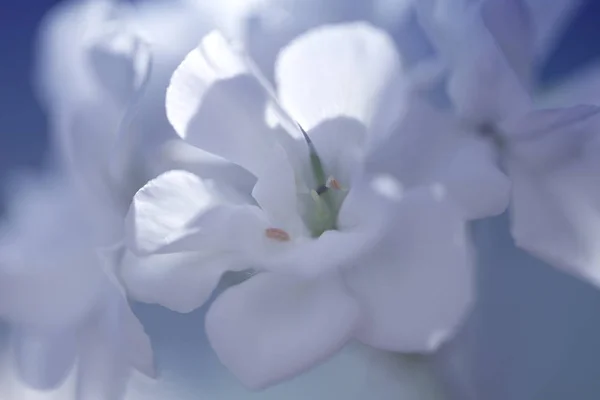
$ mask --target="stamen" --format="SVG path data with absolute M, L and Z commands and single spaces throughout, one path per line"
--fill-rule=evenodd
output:
M 268 228 L 265 230 L 265 234 L 268 238 L 282 242 L 286 242 L 291 240 L 290 235 L 285 231 L 281 229 L 277 228 Z
M 327 180 L 326 185 L 327 188 L 329 188 L 337 190 L 342 190 L 342 187 L 340 183 L 334 177 L 330 176 Z

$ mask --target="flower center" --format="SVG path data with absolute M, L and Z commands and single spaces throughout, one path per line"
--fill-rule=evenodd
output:
M 341 184 L 333 177 L 327 174 L 313 142 L 302 127 L 298 125 L 308 146 L 311 170 L 316 186 L 310 193 L 312 202 L 309 205 L 305 218 L 305 222 L 313 237 L 318 237 L 326 231 L 337 229 L 337 220 L 340 208 L 345 196 L 345 190 L 343 190 Z
M 348 191 L 336 178 L 329 174 L 322 161 L 313 142 L 302 127 L 298 124 L 300 130 L 308 147 L 309 155 L 310 177 L 304 176 L 310 189 L 306 191 L 306 186 L 296 194 L 298 201 L 300 216 L 311 237 L 318 238 L 326 231 L 338 229 L 338 214 Z M 265 230 L 265 236 L 270 239 L 282 242 L 290 242 L 291 238 L 289 233 L 277 227 L 270 227 Z

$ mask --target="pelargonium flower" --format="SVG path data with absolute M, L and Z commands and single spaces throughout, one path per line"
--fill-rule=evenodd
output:
M 177 133 L 189 143 L 243 167 L 241 172 L 207 178 L 182 169 L 167 172 L 152 180 L 136 194 L 128 215 L 128 244 L 132 251 L 120 274 L 134 298 L 187 312 L 205 303 L 224 272 L 250 270 L 248 279 L 219 295 L 207 313 L 206 327 L 210 342 L 223 363 L 246 385 L 258 389 L 294 376 L 334 353 L 352 338 L 382 349 L 408 352 L 433 350 L 455 329 L 471 303 L 471 260 L 463 213 L 441 183 L 427 183 L 404 189 L 388 172 L 365 169 L 372 145 L 387 138 L 393 125 L 402 119 L 408 86 L 395 47 L 387 35 L 364 23 L 322 27 L 299 37 L 281 52 L 276 67 L 276 94 L 242 51 L 217 32 L 210 33 L 184 60 L 174 74 L 166 98 L 167 115 Z M 248 189 L 248 174 L 254 180 Z
M 523 4 L 518 1 L 497 1 L 489 0 L 450 9 L 441 2 L 432 1 L 423 13 L 424 26 L 428 28 L 448 69 L 448 93 L 463 134 L 483 138 L 495 147 L 495 153 L 512 185 L 510 209 L 512 224 L 512 233 L 517 245 L 550 263 L 596 284 L 600 283 L 597 265 L 600 261 L 600 248 L 594 240 L 600 227 L 597 154 L 599 139 L 600 108 L 594 105 L 569 104 L 562 108 L 544 109 L 538 108 L 530 90 L 533 86 L 531 79 L 533 54 L 531 21 Z
M 122 287 L 115 274 L 120 260 L 118 249 L 129 196 L 136 191 L 132 154 L 122 154 L 118 160 L 109 156 L 111 150 L 125 144 L 127 127 L 122 121 L 130 116 L 135 97 L 145 86 L 149 64 L 149 50 L 140 39 L 106 20 L 112 8 L 105 2 L 85 2 L 70 10 L 82 18 L 74 19 L 62 10 L 52 15 L 44 33 L 47 50 L 42 57 L 44 68 L 39 82 L 43 84 L 43 103 L 50 116 L 54 163 L 44 175 L 17 179 L 8 202 L 6 221 L 0 226 L 0 313 L 11 325 L 14 331 L 16 364 L 26 383 L 32 386 L 47 388 L 58 384 L 77 360 L 77 396 L 84 398 L 115 398 L 122 395 L 130 370 L 134 368 L 148 375 L 153 375 L 152 348 L 142 326 L 131 310 Z M 67 52 L 52 53 L 66 36 L 73 41 Z M 53 86 L 69 69 L 74 77 L 70 85 Z

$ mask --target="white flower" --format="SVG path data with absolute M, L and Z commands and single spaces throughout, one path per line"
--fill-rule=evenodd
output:
M 113 398 L 121 396 L 132 367 L 148 375 L 153 375 L 152 349 L 142 326 L 131 310 L 116 274 L 120 259 L 119 244 L 122 239 L 124 217 L 132 195 L 138 187 L 133 154 L 114 154 L 119 146 L 129 149 L 126 121 L 136 96 L 145 85 L 149 64 L 149 53 L 144 43 L 117 25 L 109 23 L 113 10 L 111 2 L 91 1 L 55 11 L 50 17 L 42 34 L 43 53 L 39 79 L 41 99 L 48 112 L 51 125 L 54 162 L 44 176 L 18 180 L 12 190 L 6 221 L 0 228 L 1 315 L 12 325 L 15 335 L 15 361 L 28 385 L 47 388 L 56 385 L 77 361 L 77 398 Z
M 137 260 L 131 253 L 121 273 L 130 294 L 143 301 L 158 303 L 185 313 L 205 303 L 224 271 L 254 270 L 248 280 L 223 292 L 211 306 L 206 321 L 209 340 L 223 363 L 248 387 L 261 388 L 298 374 L 335 353 L 352 337 L 379 348 L 396 351 L 428 351 L 436 348 L 457 326 L 471 302 L 471 258 L 463 218 L 441 185 L 419 185 L 406 189 L 385 172 L 374 174 L 364 167 L 372 144 L 385 138 L 395 121 L 402 117 L 405 90 L 400 60 L 391 41 L 383 32 L 363 23 L 318 28 L 295 40 L 280 54 L 276 68 L 277 97 L 249 60 L 216 32 L 207 35 L 176 70 L 166 95 L 167 114 L 176 131 L 190 143 L 241 166 L 255 177 L 255 183 L 248 188 L 246 174 L 204 177 L 182 170 L 172 170 L 147 183 L 135 196 L 128 217 L 128 243 L 133 252 L 146 257 Z
M 113 391 L 120 391 L 127 380 L 130 365 L 147 374 L 153 374 L 152 349 L 143 328 L 128 306 L 127 301 L 115 278 L 110 276 L 115 263 L 106 258 L 102 247 L 97 243 L 98 232 L 93 226 L 93 219 L 81 198 L 73 182 L 54 174 L 43 177 L 22 179 L 12 188 L 13 192 L 7 211 L 7 220 L 0 228 L 0 314 L 13 326 L 16 363 L 22 376 L 30 386 L 48 388 L 60 382 L 78 357 L 78 389 L 81 395 L 91 389 L 98 393 L 103 384 L 107 396 L 114 396 Z M 103 371 L 111 371 L 110 376 L 98 375 Z M 97 209 L 107 218 L 112 216 Z
M 518 246 L 553 264 L 600 285 L 600 247 L 596 240 L 600 227 L 600 200 L 597 153 L 600 140 L 600 107 L 577 105 L 554 109 L 537 109 L 530 92 L 533 51 L 530 22 L 522 5 L 516 1 L 503 2 L 490 0 L 462 7 L 444 8 L 444 2 L 439 2 L 423 13 L 424 25 L 429 27 L 449 70 L 448 93 L 457 115 L 465 126 L 463 134 L 475 135 L 494 143 L 502 165 L 511 182 L 512 188 L 510 208 L 513 236 Z

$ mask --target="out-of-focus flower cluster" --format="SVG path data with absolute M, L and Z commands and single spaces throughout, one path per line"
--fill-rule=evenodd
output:
M 533 75 L 535 61 L 546 52 L 548 32 L 541 10 L 522 0 L 382 0 L 361 2 L 304 0 L 149 1 L 132 4 L 106 0 L 68 1 L 51 12 L 42 28 L 36 77 L 39 97 L 48 114 L 52 139 L 52 160 L 43 175 L 15 177 L 0 234 L 0 316 L 13 327 L 16 367 L 24 381 L 35 387 L 51 387 L 63 378 L 77 359 L 77 399 L 120 399 L 132 369 L 155 377 L 151 343 L 129 305 L 129 300 L 154 303 L 185 314 L 208 302 L 220 282 L 229 287 L 210 304 L 205 323 L 210 344 L 223 364 L 248 388 L 262 389 L 304 373 L 355 341 L 390 353 L 433 353 L 460 328 L 474 300 L 474 249 L 467 223 L 509 211 L 516 245 L 559 268 L 600 286 L 600 157 L 600 107 L 577 100 L 545 109 Z

